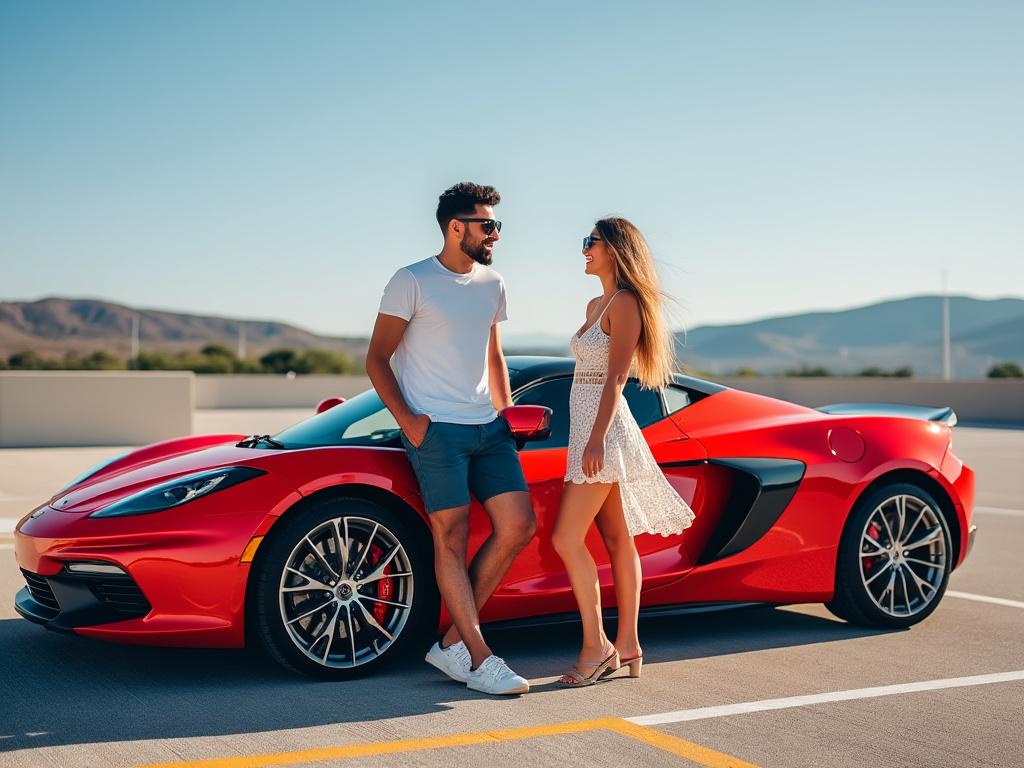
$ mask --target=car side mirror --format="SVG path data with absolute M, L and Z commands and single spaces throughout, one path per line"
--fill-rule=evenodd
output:
M 316 408 L 316 413 L 319 414 L 345 402 L 345 398 L 336 396 L 334 397 L 330 397 L 320 401 Z
M 549 407 L 537 405 L 515 405 L 502 410 L 500 415 L 509 423 L 513 437 L 520 449 L 527 441 L 545 440 L 551 436 L 551 419 L 553 412 Z

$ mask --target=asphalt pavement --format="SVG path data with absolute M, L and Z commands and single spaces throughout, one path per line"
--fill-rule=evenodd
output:
M 48 632 L 17 617 L 11 603 L 22 582 L 9 543 L 13 522 L 76 474 L 118 450 L 114 448 L 0 450 L 0 766 L 132 766 L 170 763 L 211 768 L 266 765 L 463 766 L 681 766 L 1024 766 L 1024 472 L 1024 430 L 958 427 L 953 447 L 978 473 L 977 543 L 967 563 L 952 575 L 948 595 L 930 618 L 906 631 L 878 631 L 847 625 L 816 604 L 642 620 L 641 629 L 646 661 L 641 679 L 615 678 L 585 690 L 560 690 L 552 684 L 576 653 L 580 633 L 576 625 L 495 631 L 489 634 L 494 650 L 534 684 L 530 695 L 506 700 L 474 694 L 414 659 L 370 678 L 344 683 L 316 682 L 284 673 L 254 653 L 120 646 Z M 298 412 L 205 413 L 197 425 L 251 432 L 296 420 Z

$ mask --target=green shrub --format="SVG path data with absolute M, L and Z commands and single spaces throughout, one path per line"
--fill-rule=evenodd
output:
M 990 378 L 1024 378 L 1024 369 L 1019 364 L 1012 362 L 1003 362 L 992 366 L 986 375 Z
M 297 353 L 292 348 L 276 348 L 261 357 L 259 361 L 265 372 L 272 373 L 284 373 L 297 370 Z
M 802 363 L 799 368 L 785 370 L 784 376 L 807 377 L 827 377 L 833 375 L 828 369 L 822 366 L 814 366 Z

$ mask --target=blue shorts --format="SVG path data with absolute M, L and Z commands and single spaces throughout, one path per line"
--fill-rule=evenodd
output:
M 428 513 L 468 505 L 470 501 L 470 491 L 481 503 L 502 493 L 528 490 L 510 427 L 503 417 L 499 416 L 487 424 L 462 424 L 431 421 L 420 447 L 414 447 L 402 432 L 401 440 L 418 481 L 425 508 Z

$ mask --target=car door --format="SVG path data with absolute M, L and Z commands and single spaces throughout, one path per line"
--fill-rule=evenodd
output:
M 560 376 L 532 384 L 514 393 L 514 403 L 545 405 L 553 410 L 551 436 L 546 440 L 527 443 L 520 452 L 520 458 L 530 490 L 537 523 L 537 533 L 530 545 L 517 557 L 503 583 L 484 612 L 484 621 L 492 613 L 503 618 L 530 613 L 555 613 L 575 610 L 576 605 L 563 564 L 550 542 L 561 499 L 565 471 L 569 421 L 568 402 L 572 376 Z M 624 386 L 623 395 L 649 443 L 656 460 L 663 465 L 668 480 L 691 506 L 699 501 L 702 484 L 697 481 L 706 455 L 698 442 L 690 439 L 667 417 L 664 394 L 657 390 L 642 390 L 634 380 Z M 644 576 L 643 589 L 650 589 L 679 578 L 692 568 L 683 540 L 685 533 L 674 536 L 640 535 L 636 539 Z M 614 606 L 613 581 L 607 554 L 595 525 L 588 534 L 586 542 L 597 565 L 603 600 Z M 529 597 L 530 608 L 521 613 L 511 604 L 521 601 Z

